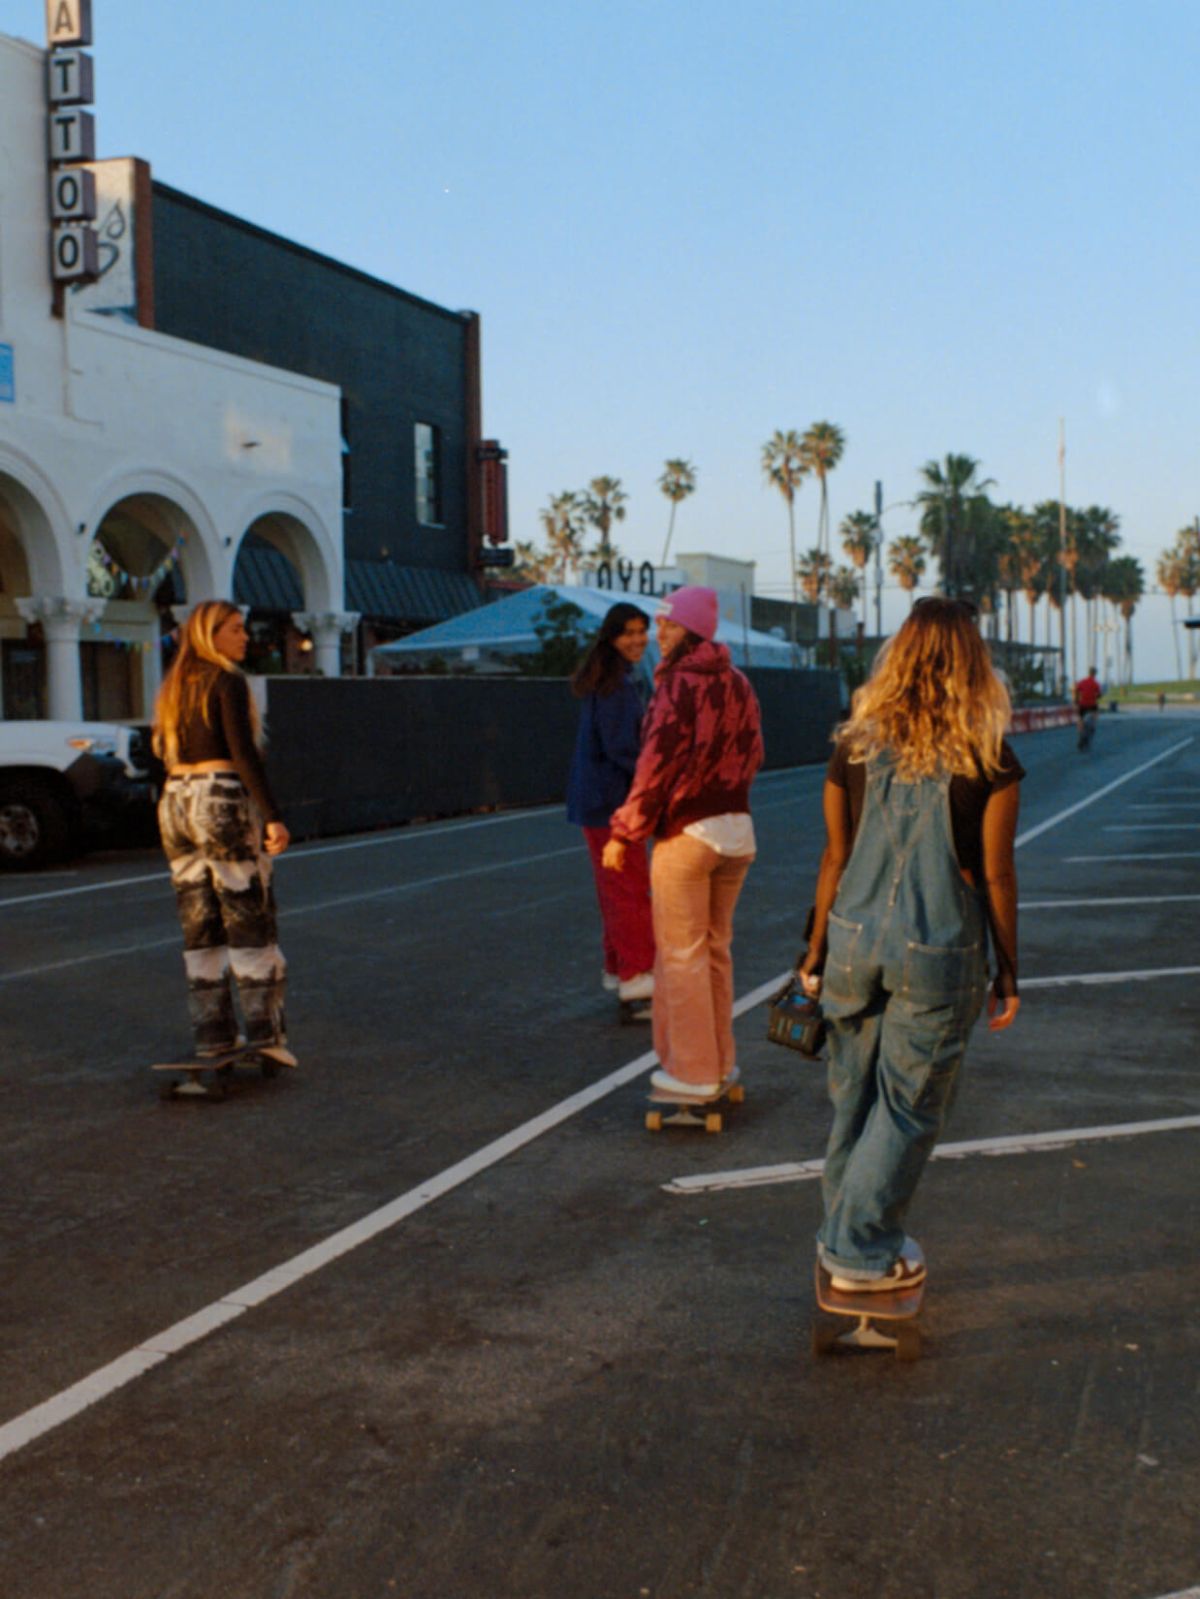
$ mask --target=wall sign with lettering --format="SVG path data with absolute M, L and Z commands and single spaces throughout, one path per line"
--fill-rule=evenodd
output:
M 61 311 L 61 291 L 66 283 L 92 281 L 99 271 L 99 240 L 93 224 L 97 216 L 96 177 L 81 164 L 95 160 L 95 120 L 88 106 L 94 97 L 94 63 L 82 48 L 92 43 L 91 0 L 46 0 L 48 136 L 51 230 L 51 272 L 56 288 L 55 311 Z

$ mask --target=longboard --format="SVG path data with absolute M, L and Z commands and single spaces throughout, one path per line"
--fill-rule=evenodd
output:
M 821 1311 L 844 1320 L 852 1320 L 856 1325 L 845 1329 L 819 1320 L 814 1321 L 812 1339 L 813 1354 L 820 1355 L 840 1350 L 891 1350 L 900 1361 L 914 1361 L 920 1357 L 921 1335 L 915 1319 L 920 1310 L 927 1278 L 911 1287 L 882 1291 L 843 1292 L 833 1288 L 829 1271 L 817 1258 L 814 1271 L 816 1299 Z M 919 1245 L 910 1241 L 905 1250 L 906 1258 L 924 1261 Z
M 160 1084 L 162 1098 L 188 1097 L 225 1098 L 236 1067 L 257 1068 L 263 1078 L 274 1078 L 285 1067 L 295 1067 L 295 1059 L 287 1050 L 276 1047 L 256 1047 L 247 1045 L 213 1058 L 176 1063 L 156 1063 L 150 1068 L 155 1072 L 173 1075 Z
M 651 1106 L 668 1106 L 674 1108 L 668 1113 L 656 1108 L 646 1112 L 645 1123 L 647 1130 L 657 1132 L 668 1126 L 701 1127 L 712 1134 L 722 1132 L 725 1117 L 719 1107 L 724 1100 L 737 1105 L 745 1101 L 745 1089 L 736 1066 L 722 1084 L 717 1094 L 710 1096 L 684 1095 L 666 1091 L 652 1086 L 647 1097 Z

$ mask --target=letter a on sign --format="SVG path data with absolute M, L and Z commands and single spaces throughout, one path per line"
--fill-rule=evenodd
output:
M 46 0 L 47 40 L 50 47 L 82 45 L 86 46 L 92 44 L 91 0 Z

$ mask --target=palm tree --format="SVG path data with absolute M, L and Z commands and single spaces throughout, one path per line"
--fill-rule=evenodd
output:
M 1169 598 L 1171 619 L 1171 626 L 1176 664 L 1177 679 L 1182 680 L 1183 676 L 1176 611 L 1176 599 L 1181 590 L 1181 581 L 1186 580 L 1184 560 L 1177 548 L 1163 552 L 1159 557 L 1156 566 L 1156 581 Z
M 845 450 L 845 436 L 843 430 L 828 421 L 812 423 L 803 436 L 802 449 L 805 462 L 810 472 L 817 477 L 820 487 L 820 501 L 818 527 L 818 547 L 832 560 L 829 520 L 827 479 L 830 472 L 836 468 Z M 829 616 L 830 664 L 834 664 L 833 619 Z
M 947 454 L 942 464 L 930 459 L 919 471 L 926 485 L 913 502 L 921 508 L 919 529 L 930 551 L 940 563 L 943 590 L 952 598 L 976 590 L 974 548 L 980 511 L 976 510 L 969 515 L 968 508 L 973 501 L 986 501 L 986 490 L 994 481 L 978 477 L 980 462 L 966 454 Z
M 564 491 L 552 497 L 539 514 L 545 534 L 548 553 L 558 582 L 566 582 L 568 574 L 575 571 L 583 557 L 583 506 L 580 496 L 574 491 Z
M 1188 525 L 1178 531 L 1175 548 L 1179 555 L 1181 572 L 1178 592 L 1188 600 L 1189 616 L 1192 608 L 1191 603 L 1200 587 L 1200 529 L 1192 525 Z M 1188 628 L 1188 675 L 1190 681 L 1196 678 L 1196 629 Z
M 1126 623 L 1124 680 L 1127 687 L 1131 685 L 1133 676 L 1132 616 L 1145 591 L 1144 576 L 1140 562 L 1127 555 L 1113 559 L 1107 566 L 1101 584 L 1101 592 L 1119 611 Z
M 867 624 L 867 585 L 865 569 L 875 549 L 879 533 L 876 519 L 873 514 L 861 511 L 849 513 L 842 521 L 839 528 L 843 549 L 862 578 L 861 587 L 863 603 L 863 629 L 865 635 Z
M 690 461 L 680 458 L 665 460 L 664 471 L 658 480 L 658 485 L 671 504 L 668 530 L 661 565 L 667 567 L 676 513 L 679 503 L 695 491 L 696 485 L 697 469 Z
M 832 563 L 829 556 L 816 547 L 812 547 L 798 562 L 797 573 L 801 589 L 810 604 L 819 604 L 823 592 L 829 587 Z
M 599 541 L 597 546 L 590 554 L 598 561 L 612 562 L 618 558 L 619 552 L 610 542 L 610 532 L 613 521 L 625 520 L 628 496 L 623 490 L 620 479 L 607 476 L 593 478 L 580 502 L 583 520 L 597 530 Z
M 1085 630 L 1087 637 L 1089 660 L 1095 661 L 1097 653 L 1096 638 L 1097 607 L 1100 575 L 1120 544 L 1119 519 L 1109 508 L 1092 505 L 1080 513 L 1075 513 L 1075 540 L 1078 556 L 1073 574 L 1073 591 L 1079 593 L 1085 604 Z
M 790 620 L 790 642 L 793 668 L 797 663 L 796 633 L 797 579 L 798 575 L 795 541 L 794 498 L 809 468 L 805 458 L 802 440 L 795 430 L 776 430 L 761 452 L 762 468 L 767 482 L 779 490 L 787 504 L 789 524 L 789 555 L 792 596 Z
M 889 544 L 887 553 L 889 570 L 910 597 L 910 608 L 913 601 L 913 592 L 918 585 L 926 567 L 926 563 L 922 541 L 915 535 L 904 535 L 895 539 Z
M 557 558 L 550 552 L 537 547 L 530 541 L 518 541 L 514 546 L 513 576 L 532 584 L 540 584 L 552 580 Z

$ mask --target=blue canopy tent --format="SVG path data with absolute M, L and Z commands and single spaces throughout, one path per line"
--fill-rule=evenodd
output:
M 541 646 L 536 624 L 545 626 L 547 606 L 559 601 L 572 601 L 584 615 L 575 622 L 580 633 L 590 639 L 613 604 L 626 598 L 653 616 L 660 602 L 659 598 L 563 584 L 539 584 L 371 650 L 372 670 L 393 666 L 418 667 L 437 658 L 452 670 L 464 667 L 486 670 L 503 670 L 515 657 L 536 654 Z M 716 640 L 728 646 L 736 666 L 789 668 L 792 664 L 790 644 L 786 641 L 721 618 Z M 649 656 L 652 662 L 658 657 L 652 631 Z

